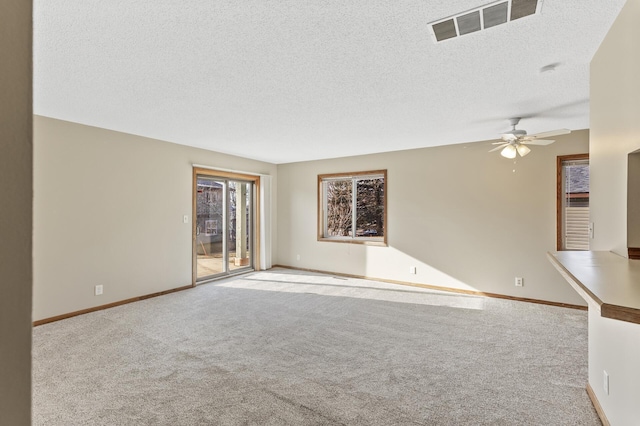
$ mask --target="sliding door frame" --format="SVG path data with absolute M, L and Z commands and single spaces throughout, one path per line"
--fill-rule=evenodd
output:
M 252 234 L 252 256 L 253 270 L 257 271 L 260 270 L 260 208 L 260 176 L 218 170 L 198 167 L 193 167 L 192 186 L 192 285 L 196 287 L 197 281 L 197 237 L 196 233 L 197 229 L 197 179 L 198 175 L 204 175 L 212 177 L 249 182 L 253 183 L 252 198 L 252 210 L 251 215 L 253 219 Z M 211 279 L 223 278 L 229 275 L 227 274 L 213 277 Z M 225 225 L 225 233 L 227 229 Z

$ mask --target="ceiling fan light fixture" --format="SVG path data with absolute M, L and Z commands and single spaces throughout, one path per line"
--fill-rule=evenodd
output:
M 506 158 L 513 159 L 516 157 L 517 150 L 516 149 L 513 145 L 508 145 L 501 151 L 501 155 Z
M 516 148 L 517 151 L 520 155 L 522 157 L 526 156 L 527 154 L 531 152 L 531 149 L 525 145 L 521 144 L 519 144 Z
M 494 142 L 493 145 L 499 145 L 489 151 L 490 152 L 501 150 L 501 155 L 506 158 L 511 159 L 516 158 L 518 154 L 522 157 L 527 155 L 532 151 L 526 144 L 537 145 L 549 145 L 555 141 L 542 138 L 570 133 L 572 131 L 567 129 L 562 129 L 550 131 L 529 135 L 525 130 L 516 128 L 520 121 L 520 117 L 514 117 L 509 120 L 512 127 L 511 130 L 501 135 L 501 142 Z

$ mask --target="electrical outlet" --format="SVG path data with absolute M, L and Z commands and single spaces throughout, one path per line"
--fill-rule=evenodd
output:
M 409 271 L 410 274 L 416 274 L 416 267 L 414 266 L 410 266 Z
M 94 289 L 94 293 L 97 297 L 98 296 L 103 294 L 103 285 L 96 285 Z
M 515 277 L 515 286 L 519 287 L 523 287 L 524 283 L 524 281 L 522 277 Z
M 299 261 L 301 258 L 300 254 L 297 254 L 296 259 L 297 260 Z
M 603 370 L 603 385 L 604 391 L 606 395 L 609 395 L 609 376 L 607 372 Z

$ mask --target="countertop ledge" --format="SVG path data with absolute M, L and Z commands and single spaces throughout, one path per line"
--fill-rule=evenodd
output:
M 569 283 L 587 302 L 591 306 L 598 305 L 602 317 L 640 324 L 640 260 L 631 260 L 612 252 L 604 251 L 561 251 L 548 254 L 549 259 L 554 266 Z

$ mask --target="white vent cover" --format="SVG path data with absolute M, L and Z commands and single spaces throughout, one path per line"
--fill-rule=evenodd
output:
M 486 29 L 524 17 L 540 13 L 542 6 L 543 0 L 501 0 L 481 7 L 446 18 L 429 23 L 429 28 L 433 37 L 435 42 L 439 42 Z

